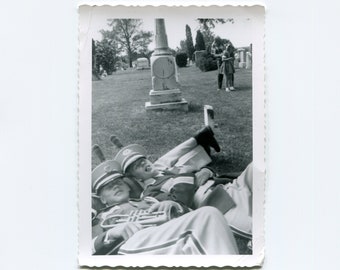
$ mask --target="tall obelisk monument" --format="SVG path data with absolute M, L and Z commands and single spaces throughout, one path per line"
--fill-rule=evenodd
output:
M 151 57 L 152 90 L 149 91 L 150 102 L 146 102 L 145 106 L 147 110 L 157 109 L 176 110 L 181 110 L 188 111 L 188 103 L 182 96 L 176 80 L 176 64 L 168 45 L 164 19 L 155 19 L 156 31 L 155 41 L 156 47 Z

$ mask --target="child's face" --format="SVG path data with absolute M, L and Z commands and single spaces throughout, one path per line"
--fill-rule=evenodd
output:
M 144 158 L 140 158 L 132 164 L 129 166 L 133 166 L 129 170 L 130 174 L 135 177 L 135 178 L 140 179 L 143 181 L 147 179 L 151 178 L 157 175 L 159 172 L 155 167 L 148 159 Z
M 120 203 L 128 202 L 129 198 L 129 193 L 130 189 L 128 185 L 121 179 L 123 178 L 119 178 L 114 181 L 109 183 L 102 188 L 100 192 L 100 196 L 101 200 L 104 204 L 110 205 Z

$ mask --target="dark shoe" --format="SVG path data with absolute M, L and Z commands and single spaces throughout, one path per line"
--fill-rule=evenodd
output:
M 111 143 L 116 147 L 119 149 L 123 148 L 123 144 L 122 144 L 117 136 L 113 135 L 110 137 L 110 139 Z
M 207 147 L 210 150 L 209 148 L 210 147 L 214 148 L 216 152 L 220 152 L 220 147 L 214 136 L 214 134 L 212 130 L 209 126 L 206 126 L 206 127 L 199 131 L 194 137 L 199 145 L 203 146 L 206 150 L 207 150 Z M 207 152 L 209 153 L 211 151 Z
M 202 146 L 207 154 L 211 157 L 211 151 L 210 146 L 206 145 L 202 145 Z

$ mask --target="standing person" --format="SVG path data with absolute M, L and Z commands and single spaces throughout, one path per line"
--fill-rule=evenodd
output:
M 222 58 L 223 63 L 224 67 L 224 72 L 226 79 L 226 90 L 227 92 L 236 90 L 235 89 L 234 86 L 234 75 L 235 71 L 234 64 L 234 49 L 230 42 L 228 42 L 224 51 Z
M 217 36 L 214 40 L 214 41 L 212 45 L 211 53 L 213 54 L 217 61 L 217 65 L 218 69 L 217 78 L 218 87 L 217 91 L 220 91 L 222 88 L 223 79 L 224 69 L 224 65 L 222 59 L 222 57 L 224 54 L 225 47 L 221 38 Z

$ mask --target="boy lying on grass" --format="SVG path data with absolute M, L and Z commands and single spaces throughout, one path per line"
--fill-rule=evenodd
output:
M 212 147 L 217 151 L 221 150 L 210 127 L 206 127 L 195 135 L 179 145 L 164 155 L 153 163 L 146 158 L 146 150 L 140 145 L 134 144 L 124 147 L 118 152 L 114 158 L 121 166 L 122 171 L 127 177 L 131 177 L 139 181 L 144 189 L 143 196 L 149 196 L 157 198 L 159 200 L 173 200 L 189 207 L 192 207 L 193 196 L 197 187 L 213 176 L 214 172 L 209 168 L 205 166 L 212 162 L 210 155 L 210 147 Z
M 251 239 L 252 235 L 252 192 L 253 170 L 251 164 L 243 171 L 239 177 L 227 183 L 212 190 L 213 193 L 208 200 L 199 201 L 194 203 L 195 195 L 197 189 L 215 176 L 215 173 L 206 166 L 211 160 L 206 159 L 207 153 L 203 150 L 214 144 L 215 150 L 220 150 L 218 144 L 210 127 L 206 127 L 193 137 L 176 147 L 172 150 L 153 163 L 146 158 L 147 154 L 145 149 L 141 146 L 136 144 L 129 145 L 121 149 L 113 159 L 121 164 L 122 172 L 128 177 L 133 178 L 139 181 L 143 187 L 142 197 L 150 196 L 155 198 L 160 201 L 169 200 L 177 202 L 182 206 L 193 208 L 208 205 L 217 207 L 221 210 L 228 222 L 233 232 L 246 238 Z M 183 156 L 187 155 L 201 145 L 205 145 L 197 155 L 193 158 L 185 159 L 184 163 L 179 161 L 183 160 Z M 213 185 L 212 180 L 207 185 Z
M 227 223 L 223 216 L 215 207 L 202 207 L 201 209 L 189 212 L 189 209 L 173 201 L 165 201 L 159 202 L 154 198 L 130 201 L 130 188 L 125 182 L 118 163 L 109 159 L 92 172 L 92 185 L 93 191 L 107 207 L 95 218 L 93 225 L 93 254 L 97 255 L 112 254 L 163 254 L 167 255 L 174 254 L 238 254 L 236 243 Z

